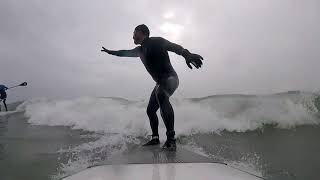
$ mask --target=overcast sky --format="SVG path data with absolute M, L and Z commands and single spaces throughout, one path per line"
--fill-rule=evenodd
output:
M 132 99 L 148 99 L 155 84 L 138 58 L 121 58 L 100 52 L 101 46 L 111 49 L 130 49 L 135 47 L 131 36 L 135 26 L 143 23 L 149 26 L 152 36 L 161 36 L 173 42 L 180 44 L 194 53 L 200 54 L 205 58 L 203 68 L 196 70 L 189 70 L 183 58 L 170 52 L 171 61 L 180 78 L 180 85 L 174 96 L 178 97 L 199 97 L 217 94 L 234 93 L 261 94 L 292 90 L 318 91 L 320 87 L 320 0 L 231 0 L 181 1 L 163 0 L 159 1 L 137 0 L 56 0 L 52 1 L 44 0 L 0 0 L 0 83 L 10 86 L 26 81 L 30 84 L 27 88 L 18 88 L 8 92 L 8 101 L 37 97 L 60 98 L 83 96 L 117 96 Z

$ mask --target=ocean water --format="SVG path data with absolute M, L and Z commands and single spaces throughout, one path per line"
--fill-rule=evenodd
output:
M 289 180 L 293 179 L 314 180 L 319 179 L 320 159 L 320 112 L 320 96 L 315 93 L 294 91 L 269 95 L 217 95 L 200 98 L 178 99 L 171 99 L 175 112 L 175 126 L 178 145 L 197 153 L 223 161 L 233 166 L 268 179 L 279 180 Z M 90 166 L 100 163 L 115 155 L 129 149 L 131 144 L 139 145 L 145 142 L 147 135 L 151 134 L 146 112 L 147 101 L 133 101 L 120 98 L 108 98 L 83 97 L 74 99 L 34 99 L 9 105 L 9 112 L 0 112 L 0 180 L 7 180 L 23 179 L 38 180 L 46 179 L 57 180 L 85 169 Z M 165 127 L 160 117 L 160 140 L 165 141 Z

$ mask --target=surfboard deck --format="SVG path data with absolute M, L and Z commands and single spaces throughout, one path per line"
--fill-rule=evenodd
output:
M 210 163 L 162 163 L 160 164 L 130 164 L 108 165 L 98 166 L 90 168 L 67 178 L 62 180 L 194 180 L 196 179 L 205 180 L 260 180 L 254 176 L 247 174 L 222 164 Z
M 228 180 L 258 180 L 258 178 L 227 166 L 225 163 L 214 160 L 189 151 L 182 148 L 178 147 L 176 152 L 162 150 L 159 146 L 143 147 L 140 146 L 135 148 L 131 148 L 127 151 L 121 154 L 115 156 L 109 159 L 108 160 L 74 175 L 64 178 L 63 180 L 120 180 L 130 180 L 134 179 L 141 180 L 192 180 L 196 179 L 207 180 L 221 179 Z
M 225 164 L 221 161 L 215 160 L 192 152 L 178 146 L 176 152 L 172 151 L 164 150 L 159 146 L 148 146 L 144 147 L 142 146 L 138 146 L 134 148 L 132 148 L 121 154 L 117 155 L 98 165 L 119 164 L 149 164 L 172 163 L 218 163 Z

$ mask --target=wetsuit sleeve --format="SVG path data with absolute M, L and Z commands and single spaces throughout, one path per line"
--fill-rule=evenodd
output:
M 191 53 L 186 49 L 185 49 L 180 45 L 173 43 L 165 39 L 163 39 L 164 45 L 167 51 L 170 51 L 175 53 L 184 57 L 186 57 Z
M 109 54 L 122 57 L 139 57 L 139 51 L 140 47 L 139 46 L 135 48 L 130 50 L 121 50 L 115 51 L 109 50 Z

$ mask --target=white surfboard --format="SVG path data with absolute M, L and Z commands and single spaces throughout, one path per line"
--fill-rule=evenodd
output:
M 157 147 L 139 147 L 132 150 L 112 158 L 105 162 L 93 167 L 91 167 L 81 172 L 63 179 L 64 180 L 143 180 L 196 180 L 194 179 L 205 180 L 259 180 L 261 179 L 251 174 L 246 173 L 233 168 L 222 162 L 216 161 L 186 150 L 182 148 L 178 148 L 176 152 L 164 151 Z

